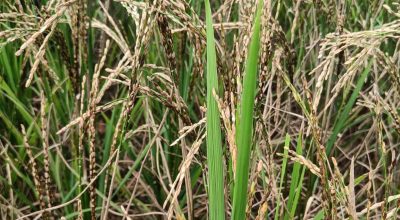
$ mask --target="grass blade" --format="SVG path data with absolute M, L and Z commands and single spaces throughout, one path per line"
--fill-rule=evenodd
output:
M 354 105 L 357 98 L 358 97 L 361 90 L 370 71 L 371 66 L 372 62 L 370 62 L 359 78 L 358 78 L 356 86 L 351 95 L 342 112 L 339 114 L 337 123 L 335 125 L 332 133 L 327 142 L 326 147 L 326 152 L 328 156 L 329 156 L 336 140 L 338 135 L 341 131 L 343 131 L 345 123 L 349 116 L 349 114 L 351 110 Z
M 324 211 L 322 210 L 320 211 L 315 215 L 314 220 L 320 220 L 324 219 Z
M 216 54 L 214 38 L 214 34 L 210 4 L 208 0 L 205 1 L 206 15 L 207 47 L 207 110 L 206 114 L 207 122 L 206 120 L 207 140 L 206 139 L 207 147 L 208 178 L 209 182 L 208 190 L 209 200 L 209 220 L 221 220 L 225 219 L 224 198 L 224 192 L 222 152 L 220 124 L 219 113 L 216 100 L 213 95 L 214 90 L 217 95 L 218 93 L 218 82 L 217 73 Z
M 263 0 L 260 0 L 258 5 L 257 12 L 253 28 L 253 34 L 251 39 L 248 58 L 246 63 L 246 67 L 243 82 L 243 90 L 241 98 L 239 121 L 237 131 L 237 142 L 238 152 L 236 172 L 234 186 L 233 210 L 232 219 L 237 220 L 245 219 L 245 212 L 247 201 L 247 195 L 248 181 L 250 157 L 253 123 L 254 101 L 256 89 L 257 75 L 257 71 L 260 43 L 260 26 L 261 14 L 263 6 Z
M 300 163 L 296 162 L 293 164 L 292 179 L 290 185 L 289 197 L 288 204 L 289 214 L 287 213 L 286 212 L 284 220 L 293 219 L 295 214 L 298 202 L 301 192 L 301 188 L 303 185 L 303 181 L 305 172 L 305 168 L 304 166 L 302 170 L 300 175 L 300 169 L 302 166 Z M 300 132 L 298 137 L 296 149 L 296 153 L 299 155 L 303 154 L 302 150 L 303 146 L 302 139 L 302 133 Z
M 280 184 L 279 186 L 277 199 L 275 213 L 275 220 L 278 220 L 281 215 L 280 216 L 280 212 L 281 200 L 280 202 L 282 187 L 283 189 L 283 183 L 285 180 L 286 169 L 288 158 L 288 151 L 290 143 L 290 137 L 287 133 L 286 135 L 284 145 L 284 151 L 282 164 L 280 180 Z

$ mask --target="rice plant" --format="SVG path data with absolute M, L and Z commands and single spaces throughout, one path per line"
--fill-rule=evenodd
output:
M 400 106 L 400 42 L 400 4 L 389 0 L 316 0 L 312 1 L 270 0 L 196 0 L 2 0 L 0 4 L 0 219 L 79 219 L 127 219 L 210 219 L 214 220 L 271 219 L 278 220 L 303 219 L 397 219 L 400 214 L 399 170 Z

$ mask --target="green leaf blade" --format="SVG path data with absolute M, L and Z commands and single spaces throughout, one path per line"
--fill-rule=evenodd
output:
M 209 220 L 225 220 L 224 187 L 223 160 L 220 124 L 219 113 L 217 103 L 213 95 L 213 91 L 218 95 L 218 82 L 217 71 L 216 52 L 214 38 L 214 34 L 210 4 L 208 0 L 205 1 L 206 15 L 207 47 L 207 102 L 206 123 L 207 139 L 206 137 L 207 149 L 208 177 L 209 181 L 208 191 L 209 199 Z
M 257 75 L 258 77 L 257 71 L 260 43 L 260 26 L 261 14 L 263 6 L 263 1 L 260 0 L 258 5 L 257 12 L 253 28 L 253 34 L 251 39 L 248 58 L 246 64 L 245 72 L 243 80 L 243 90 L 241 100 L 239 121 L 237 129 L 237 146 L 238 150 L 237 163 L 234 187 L 233 211 L 232 218 L 234 220 L 240 220 L 245 219 L 245 213 L 247 201 L 247 194 L 249 170 L 253 123 L 254 101 L 256 91 Z

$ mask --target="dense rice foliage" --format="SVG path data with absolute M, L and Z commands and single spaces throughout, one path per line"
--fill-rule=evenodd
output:
M 390 0 L 97 0 L 2 0 L 0 4 L 0 219 L 86 219 L 208 219 L 213 220 L 272 219 L 277 220 L 306 219 L 398 219 L 400 215 L 399 141 L 400 137 L 400 4 Z

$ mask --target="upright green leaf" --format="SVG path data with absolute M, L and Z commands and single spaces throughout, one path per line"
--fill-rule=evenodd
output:
M 300 169 L 302 166 L 299 162 L 295 162 L 293 166 L 292 174 L 291 177 L 292 177 L 290 185 L 289 196 L 287 207 L 288 207 L 289 213 L 285 213 L 285 215 L 284 220 L 293 219 L 295 214 L 298 202 L 299 196 L 300 198 L 301 190 L 303 185 L 303 181 L 305 172 L 305 168 L 304 166 L 300 175 Z M 299 156 L 303 154 L 302 149 L 303 146 L 302 141 L 302 132 L 300 132 L 298 136 L 297 144 L 296 148 L 296 152 Z
M 246 64 L 243 82 L 243 90 L 241 98 L 239 117 L 239 121 L 237 131 L 237 145 L 238 151 L 236 172 L 234 184 L 233 212 L 232 219 L 237 220 L 241 220 L 245 219 L 245 213 L 247 201 L 247 192 L 250 160 L 251 144 L 253 125 L 254 100 L 255 98 L 257 78 L 257 71 L 260 43 L 260 26 L 261 14 L 263 6 L 263 0 L 259 0 L 256 16 L 253 28 L 253 32 L 250 44 L 248 58 Z
M 217 103 L 213 95 L 213 91 L 218 95 L 218 86 L 216 54 L 214 38 L 214 34 L 210 4 L 208 0 L 205 1 L 206 15 L 207 45 L 207 110 L 206 114 L 207 146 L 208 179 L 209 181 L 208 191 L 209 199 L 209 220 L 221 220 L 225 219 L 224 200 L 224 183 L 222 150 L 220 124 L 219 113 Z
M 282 164 L 280 180 L 280 183 L 278 191 L 278 198 L 276 202 L 275 217 L 275 218 L 273 219 L 278 220 L 280 216 L 280 208 L 281 204 L 280 195 L 283 187 L 283 183 L 285 180 L 286 170 L 288 158 L 288 151 L 290 143 L 290 137 L 287 133 L 285 137 L 284 147 L 284 151 Z

